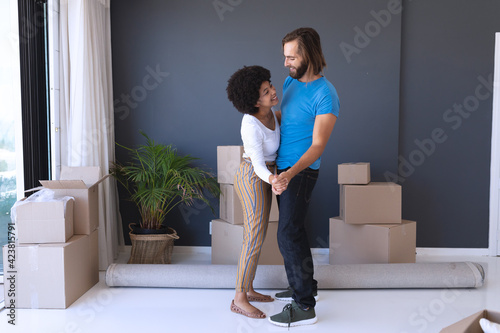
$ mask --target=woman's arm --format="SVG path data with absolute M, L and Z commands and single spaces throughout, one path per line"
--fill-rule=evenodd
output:
M 263 152 L 264 136 L 257 126 L 257 125 L 249 123 L 244 123 L 241 129 L 241 136 L 243 141 L 244 149 L 246 154 L 250 159 L 254 169 L 256 175 L 264 181 L 270 184 L 274 176 L 267 168 Z

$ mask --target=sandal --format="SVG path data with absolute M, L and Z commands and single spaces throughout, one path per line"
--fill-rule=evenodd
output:
M 257 309 L 256 311 L 252 312 L 248 312 L 242 309 L 236 305 L 234 304 L 234 300 L 233 300 L 231 305 L 230 310 L 235 313 L 241 314 L 247 317 L 252 318 L 261 319 L 266 318 L 266 315 L 261 311 Z
M 270 296 L 269 295 L 255 296 L 247 295 L 247 298 L 249 302 L 271 302 L 275 300 Z

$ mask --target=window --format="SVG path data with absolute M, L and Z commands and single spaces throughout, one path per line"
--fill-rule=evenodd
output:
M 22 140 L 21 135 L 21 99 L 20 76 L 19 45 L 18 20 L 18 9 L 16 0 L 0 1 L 0 48 L 3 52 L 0 52 L 0 98 L 2 105 L 0 112 L 0 245 L 2 246 L 7 243 L 7 226 L 10 221 L 10 209 L 18 198 L 23 196 L 24 185 L 23 180 Z M 3 275 L 3 259 L 0 255 L 0 275 Z
M 27 1 L 8 0 L 0 2 L 0 69 L 0 96 L 2 103 L 0 110 L 0 245 L 5 245 L 8 235 L 7 226 L 11 219 L 10 209 L 17 199 L 24 197 L 24 190 L 38 186 L 39 179 L 50 179 L 50 157 L 49 126 L 50 122 L 48 102 L 47 47 L 48 40 L 47 31 L 47 5 L 45 0 Z M 0 276 L 3 275 L 3 259 L 0 257 Z

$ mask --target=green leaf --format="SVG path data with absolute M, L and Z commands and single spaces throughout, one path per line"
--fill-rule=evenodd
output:
M 190 205 L 196 200 L 201 200 L 207 204 L 215 215 L 214 209 L 209 201 L 205 196 L 203 190 L 207 190 L 210 194 L 216 197 L 220 196 L 220 189 L 214 176 L 209 172 L 197 167 L 193 167 L 192 163 L 198 159 L 189 155 L 180 156 L 172 145 L 166 145 L 157 143 L 141 131 L 142 135 L 146 138 L 146 144 L 140 145 L 135 148 L 131 148 L 118 144 L 116 145 L 128 151 L 130 160 L 127 164 L 115 163 L 109 171 L 128 192 L 131 200 L 137 205 L 141 216 L 141 228 L 157 229 L 161 228 L 166 216 L 173 208 L 182 203 Z

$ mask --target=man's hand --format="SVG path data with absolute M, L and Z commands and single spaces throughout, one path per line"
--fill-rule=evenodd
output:
M 276 187 L 272 187 L 272 191 L 275 195 L 279 195 L 283 192 L 281 191 L 279 191 L 274 188 Z
M 285 177 L 280 176 L 283 174 L 283 173 L 278 176 L 279 175 L 272 175 L 273 179 L 271 181 L 273 194 L 274 192 L 276 195 L 280 195 L 283 191 L 285 191 L 288 185 L 288 179 Z

